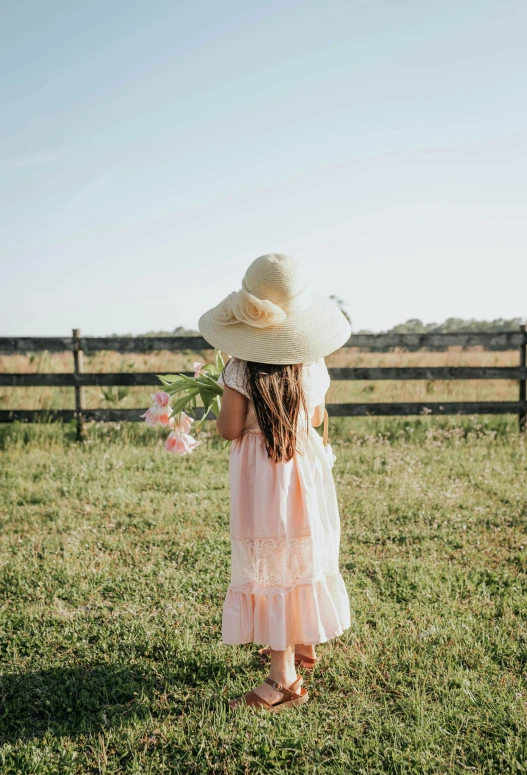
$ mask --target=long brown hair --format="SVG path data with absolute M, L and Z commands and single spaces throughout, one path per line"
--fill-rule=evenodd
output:
M 297 425 L 300 412 L 303 407 L 307 423 L 307 410 L 305 396 L 302 387 L 302 364 L 278 365 L 247 361 L 247 381 L 259 426 L 262 432 L 269 457 L 275 462 L 286 462 L 292 459 L 297 449 Z

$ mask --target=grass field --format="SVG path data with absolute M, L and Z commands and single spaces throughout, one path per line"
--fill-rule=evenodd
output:
M 313 677 L 305 676 L 311 702 L 295 711 L 277 715 L 244 711 L 229 715 L 225 701 L 260 681 L 265 671 L 254 661 L 252 645 L 233 647 L 220 644 L 221 609 L 229 578 L 229 557 L 227 456 L 216 437 L 204 434 L 202 447 L 188 459 L 168 456 L 154 430 L 131 425 L 91 425 L 87 444 L 75 445 L 73 427 L 12 425 L 1 429 L 0 598 L 0 772 L 4 775 L 51 775 L 81 773 L 416 773 L 521 773 L 527 770 L 526 676 L 527 648 L 527 460 L 525 439 L 516 433 L 516 418 L 489 421 L 421 418 L 417 420 L 339 420 L 331 423 L 331 433 L 338 459 L 334 470 L 341 510 L 341 569 L 351 600 L 352 626 L 343 636 L 318 648 L 322 661 Z

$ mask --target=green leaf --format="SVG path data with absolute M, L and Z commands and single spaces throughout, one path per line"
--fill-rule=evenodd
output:
M 200 391 L 200 396 L 203 403 L 203 415 L 201 419 L 197 422 L 196 429 L 200 427 L 207 417 L 211 409 L 215 396 L 210 393 L 210 391 Z
M 165 390 L 169 395 L 173 396 L 179 393 L 186 392 L 190 390 L 189 386 L 185 385 L 183 386 L 175 386 L 177 387 L 166 386 Z
M 212 388 L 215 393 L 218 394 L 222 392 L 221 386 L 218 385 L 217 378 L 211 376 L 205 375 L 200 375 L 200 377 L 194 380 L 195 384 L 206 386 Z
M 215 366 L 220 374 L 223 369 L 225 364 L 220 350 L 215 350 Z
M 180 374 L 180 383 L 188 386 L 191 387 L 195 385 L 198 379 L 199 378 L 189 377 L 183 374 Z
M 213 391 L 214 395 L 221 395 L 223 392 L 222 387 L 217 383 L 218 378 L 218 374 L 202 374 L 198 377 L 188 377 L 182 374 L 176 375 L 156 375 L 166 387 L 166 391 L 171 395 L 179 392 L 206 388 Z M 215 367 L 209 367 L 214 370 Z
M 186 394 L 182 396 L 174 403 L 173 408 L 173 414 L 178 414 L 186 409 L 198 392 L 198 390 L 196 390 L 191 393 L 190 391 Z
M 168 374 L 166 375 L 156 375 L 159 380 L 165 384 L 173 384 L 179 382 L 181 379 L 181 375 Z
M 200 395 L 204 406 L 204 412 L 202 418 L 197 422 L 196 428 L 200 427 L 210 413 L 212 411 L 217 418 L 221 409 L 221 397 L 216 394 L 212 394 L 206 391 L 201 391 Z

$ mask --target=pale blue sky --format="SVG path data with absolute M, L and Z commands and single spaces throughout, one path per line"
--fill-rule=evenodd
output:
M 493 318 L 526 316 L 527 82 L 526 0 L 380 0 L 248 2 L 167 2 L 20 0 L 3 6 L 0 36 L 0 228 L 1 232 L 0 335 L 68 335 L 73 326 L 88 334 L 132 333 L 196 325 L 200 313 L 240 286 L 246 264 L 263 252 L 286 252 L 303 260 L 319 291 L 347 299 L 354 328 L 382 329 L 413 316 L 435 322 L 450 316 Z

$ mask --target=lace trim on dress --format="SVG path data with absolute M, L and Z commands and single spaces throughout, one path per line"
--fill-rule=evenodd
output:
M 301 527 L 288 527 L 280 531 L 267 529 L 259 526 L 246 531 L 241 531 L 231 527 L 231 537 L 237 539 L 276 539 L 299 538 L 309 538 L 315 541 L 319 534 L 314 535 L 309 525 Z M 323 533 L 322 529 L 320 532 Z
M 284 595 L 301 586 L 311 586 L 315 583 L 324 582 L 329 578 L 336 575 L 340 575 L 340 571 L 337 570 L 332 573 L 319 578 L 315 578 L 306 584 L 299 582 L 288 588 L 280 587 L 271 588 L 269 587 L 264 587 L 254 582 L 250 582 L 246 584 L 238 585 L 231 584 L 227 590 L 231 592 L 240 592 L 244 594 L 255 595 L 265 595 L 269 596 Z
M 231 589 L 242 591 L 255 585 L 261 590 L 258 594 L 275 594 L 277 589 L 286 591 L 297 585 L 308 584 L 332 574 L 339 572 L 338 561 L 340 533 L 340 526 L 326 531 L 321 531 L 314 535 L 247 538 L 238 538 L 231 536 L 231 556 L 232 564 Z

